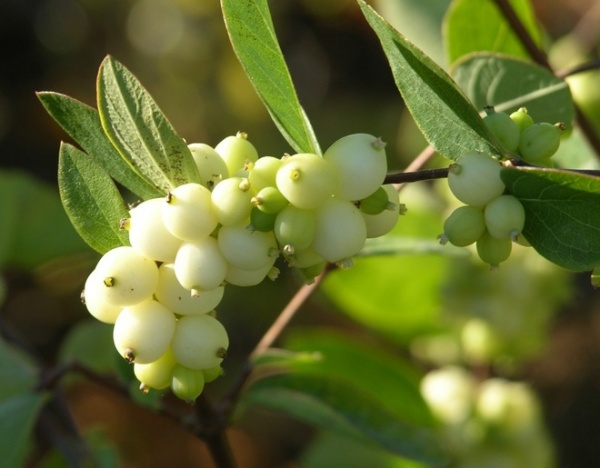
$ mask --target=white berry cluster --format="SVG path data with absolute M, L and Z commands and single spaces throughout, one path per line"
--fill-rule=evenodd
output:
M 275 158 L 267 156 L 259 158 L 256 150 L 243 133 L 223 139 L 215 148 L 199 143 L 188 145 L 199 171 L 201 183 L 188 183 L 172 189 L 166 197 L 146 200 L 131 209 L 129 218 L 122 220 L 120 228 L 128 230 L 130 246 L 117 247 L 104 255 L 86 281 L 83 297 L 88 310 L 97 320 L 114 325 L 114 344 L 121 355 L 131 364 L 143 390 L 170 388 L 176 395 L 185 400 L 194 400 L 202 391 L 205 383 L 219 376 L 229 342 L 226 330 L 216 317 L 215 309 L 223 297 L 225 285 L 253 286 L 268 277 L 274 280 L 278 273 L 275 263 L 280 254 L 289 265 L 301 269 L 309 280 L 319 274 L 327 262 L 346 263 L 361 250 L 367 237 L 381 236 L 391 230 L 397 222 L 399 209 L 397 192 L 390 186 L 382 186 L 387 169 L 384 145 L 380 139 L 364 134 L 351 135 L 338 140 L 322 156 L 306 153 Z
M 513 241 L 527 245 L 521 234 L 525 221 L 525 211 L 520 201 L 515 197 L 505 193 L 505 187 L 500 177 L 501 164 L 499 160 L 487 154 L 474 151 L 463 155 L 449 167 L 448 180 L 450 190 L 456 198 L 465 204 L 455 209 L 444 222 L 444 232 L 439 237 L 441 244 L 449 243 L 461 247 L 475 243 L 479 257 L 494 269 L 510 256 Z M 560 143 L 560 135 L 563 128 L 561 124 L 535 123 L 524 107 L 511 114 L 495 112 L 490 108 L 484 120 L 496 138 L 506 150 L 508 156 L 520 159 L 528 163 L 547 166 L 551 165 L 550 159 L 556 152 Z

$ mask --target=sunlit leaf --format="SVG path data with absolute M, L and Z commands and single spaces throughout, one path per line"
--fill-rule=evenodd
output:
M 62 143 L 59 155 L 59 189 L 64 208 L 77 232 L 89 245 L 100 253 L 104 253 L 111 249 L 121 245 L 128 245 L 128 233 L 118 228 L 120 220 L 129 216 L 126 206 L 111 178 L 101 166 L 88 155 L 68 144 Z
M 561 170 L 524 168 L 502 169 L 502 177 L 509 191 L 521 200 L 526 212 L 526 221 L 523 233 L 526 238 L 537 251 L 548 260 L 565 268 L 577 271 L 591 270 L 600 264 L 600 178 Z
M 454 160 L 466 152 L 476 150 L 499 156 L 501 152 L 494 138 L 474 107 L 453 80 L 448 76 L 446 72 L 392 27 L 363 1 L 359 0 L 360 6 L 367 20 L 379 38 L 392 70 L 396 84 L 415 122 L 429 143 L 441 154 Z
M 236 54 L 250 81 L 255 88 L 258 95 L 265 105 L 278 129 L 291 146 L 298 152 L 310 152 L 320 154 L 320 149 L 311 125 L 300 104 L 288 69 L 278 42 L 266 0 L 221 0 L 222 10 L 230 40 Z
M 190 182 L 200 182 L 199 173 L 189 150 L 183 138 L 179 136 L 150 95 L 133 74 L 119 62 L 108 56 L 101 65 L 98 76 L 97 89 L 98 109 L 102 126 L 112 143 L 123 157 L 143 176 L 165 192 L 177 186 Z

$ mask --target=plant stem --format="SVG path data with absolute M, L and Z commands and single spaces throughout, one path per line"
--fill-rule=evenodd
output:
M 539 48 L 518 17 L 508 0 L 493 0 L 496 5 L 533 60 L 540 65 L 555 73 L 550 64 L 544 51 Z M 596 132 L 592 125 L 576 103 L 573 103 L 577 122 L 582 132 L 599 159 L 600 157 L 600 138 Z
M 197 400 L 195 404 L 196 414 L 199 422 L 204 423 L 199 425 L 195 435 L 205 441 L 210 452 L 217 467 L 222 468 L 234 468 L 236 465 L 226 433 L 227 421 L 227 416 L 221 408 L 217 408 L 208 398 L 204 391 Z

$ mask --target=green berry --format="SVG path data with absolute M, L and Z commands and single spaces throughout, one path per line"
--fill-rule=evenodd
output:
M 224 372 L 221 366 L 217 366 L 212 368 L 203 370 L 204 378 L 206 384 L 215 380 L 219 377 L 223 375 Z
M 400 213 L 403 208 L 399 201 L 399 196 L 398 192 L 394 186 L 390 184 L 382 186 L 386 193 L 388 202 L 386 208 L 381 212 L 377 214 L 367 214 L 361 210 L 361 214 L 365 222 L 367 230 L 367 237 L 372 238 L 379 237 L 388 233 L 395 227 L 398 221 Z
M 497 160 L 486 154 L 478 152 L 470 152 L 461 156 L 456 163 L 449 167 L 448 181 L 449 187 L 456 198 L 468 205 L 482 207 L 504 192 L 505 187 L 500 177 L 501 166 Z
M 303 210 L 293 205 L 289 205 L 277 215 L 273 231 L 277 240 L 281 246 L 288 246 L 294 249 L 303 249 L 308 247 L 313 241 L 316 228 L 316 214 L 315 210 Z
M 490 265 L 492 269 L 498 268 L 499 264 L 508 259 L 512 249 L 512 241 L 509 239 L 499 239 L 492 236 L 486 231 L 477 241 L 476 246 L 478 254 L 482 261 Z
M 272 231 L 274 229 L 275 221 L 277 214 L 269 214 L 261 210 L 257 207 L 255 207 L 251 210 L 250 217 L 250 225 L 251 229 L 259 231 L 264 232 Z
M 386 191 L 383 186 L 379 186 L 376 191 L 371 194 L 367 197 L 359 201 L 358 205 L 361 212 L 367 214 L 371 215 L 375 215 L 379 214 L 385 210 L 388 209 L 390 204 L 388 199 L 388 195 Z
M 360 133 L 345 136 L 336 141 L 325 151 L 323 158 L 334 165 L 340 178 L 339 196 L 347 200 L 354 201 L 364 199 L 374 192 L 382 185 L 387 172 L 387 159 L 385 149 L 385 144 L 380 138 L 367 134 Z
M 493 200 L 486 206 L 484 211 L 485 223 L 488 232 L 494 237 L 500 239 L 505 239 L 516 240 L 521 232 L 525 222 L 525 212 L 522 204 L 517 198 L 511 195 L 503 195 Z
M 237 224 L 247 219 L 253 206 L 251 202 L 252 194 L 248 179 L 235 176 L 222 181 L 215 186 L 212 192 L 211 197 L 214 209 L 219 223 L 225 226 Z
M 492 110 L 483 119 L 486 124 L 492 133 L 501 144 L 504 149 L 509 152 L 513 152 L 517 150 L 520 134 L 519 128 L 515 122 L 511 118 L 508 114 L 501 112 L 495 112 Z
M 333 165 L 326 160 L 315 154 L 307 153 L 301 153 L 288 157 L 277 172 L 276 179 L 277 188 L 289 202 L 300 208 L 310 210 L 321 206 L 336 193 L 338 185 L 338 175 Z
M 483 212 L 480 208 L 468 205 L 456 208 L 448 217 L 444 223 L 444 232 L 440 237 L 440 242 L 443 244 L 447 242 L 459 247 L 464 247 L 475 243 L 481 236 L 485 232 L 486 226 Z
M 510 117 L 519 129 L 520 134 L 527 128 L 533 125 L 534 121 L 530 115 L 525 107 L 521 107 L 516 111 L 510 114 Z
M 545 122 L 541 122 L 533 125 L 523 131 L 519 146 L 519 153 L 525 162 L 535 163 L 549 158 L 559 149 L 562 129 L 560 124 L 555 125 Z
M 192 402 L 201 394 L 204 388 L 205 379 L 203 370 L 191 369 L 179 364 L 177 364 L 172 371 L 171 388 L 172 392 L 179 398 L 185 401 Z
M 175 315 L 163 305 L 153 300 L 148 300 L 133 306 L 125 307 L 117 318 L 113 331 L 113 338 L 116 349 L 129 362 L 146 364 L 159 359 L 167 350 L 174 335 L 176 324 Z
M 267 277 L 271 274 L 273 267 L 272 263 L 254 270 L 247 270 L 241 269 L 229 264 L 225 278 L 225 281 L 229 284 L 242 287 L 248 287 L 258 285 Z
M 254 163 L 249 171 L 248 175 L 252 188 L 256 193 L 266 187 L 276 186 L 276 174 L 282 163 L 282 160 L 271 156 L 262 156 Z
M 178 320 L 171 344 L 171 348 L 174 356 L 181 365 L 194 369 L 208 369 L 219 366 L 225 356 L 229 343 L 227 332 L 221 323 L 210 315 L 183 316 Z
M 263 212 L 270 214 L 274 214 L 278 213 L 289 204 L 288 200 L 283 195 L 275 186 L 268 186 L 261 189 L 251 200 L 254 205 Z
M 136 377 L 141 383 L 140 387 L 143 391 L 147 391 L 149 388 L 162 389 L 169 387 L 171 383 L 171 378 L 173 369 L 177 363 L 169 347 L 164 354 L 156 360 L 145 364 L 137 363 L 134 364 L 134 373 Z
M 248 163 L 255 163 L 258 159 L 258 153 L 254 146 L 247 139 L 247 135 L 243 132 L 239 132 L 234 136 L 228 136 L 215 146 L 215 150 L 221 157 L 224 161 L 227 167 L 230 176 L 234 176 L 238 171 L 242 171 Z

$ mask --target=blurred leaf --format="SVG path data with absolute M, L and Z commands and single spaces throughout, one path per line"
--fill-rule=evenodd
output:
M 295 330 L 285 338 L 284 346 L 293 350 L 318 352 L 322 358 L 301 367 L 301 371 L 316 375 L 338 377 L 353 382 L 356 387 L 386 407 L 404 421 L 418 425 L 433 426 L 433 420 L 426 404 L 422 398 L 419 389 L 420 377 L 416 370 L 398 356 L 391 355 L 366 343 L 362 340 L 334 330 Z
M 293 374 L 273 375 L 254 382 L 242 396 L 242 403 L 254 404 L 280 411 L 316 426 L 354 437 L 365 438 L 378 444 L 390 452 L 427 463 L 431 466 L 442 465 L 444 460 L 438 441 L 430 430 L 406 423 L 398 418 L 378 401 L 354 386 L 355 375 L 351 381 L 334 376 L 302 374 Z
M 438 239 L 432 238 L 420 238 L 395 235 L 391 234 L 375 238 L 368 239 L 358 255 L 360 257 L 399 255 L 428 254 L 439 254 L 444 256 L 457 257 L 461 257 L 470 256 L 469 252 L 462 248 L 456 247 L 452 245 L 441 245 Z
M 568 136 L 562 139 L 558 150 L 551 158 L 558 167 L 573 169 L 600 169 L 600 161 L 586 139 L 583 135 L 578 127 L 574 127 Z
M 8 467 L 13 467 L 24 466 L 24 462 L 27 455 L 31 436 L 39 413 L 49 396 L 48 394 L 40 393 L 27 392 L 8 399 L 0 400 L 0 452 L 2 455 L 2 465 Z
M 35 364 L 25 353 L 10 345 L 5 341 L 0 338 L 0 402 L 30 390 L 36 385 L 38 377 L 39 370 Z
M 60 362 L 76 361 L 95 371 L 100 373 L 105 372 L 114 371 L 116 367 L 116 359 L 121 359 L 117 352 L 112 352 L 113 348 L 113 327 L 95 320 L 87 320 L 79 323 L 71 329 L 63 341 L 61 347 L 59 354 L 59 358 Z
M 229 37 L 234 50 L 249 79 L 269 112 L 275 124 L 288 143 L 298 152 L 308 152 L 320 154 L 320 149 L 311 125 L 300 104 L 288 69 L 278 42 L 266 0 L 220 0 Z
M 136 77 L 119 62 L 108 56 L 101 65 L 98 76 L 97 89 L 98 108 L 102 126 L 112 143 L 123 157 L 145 177 L 166 193 L 172 188 L 190 182 L 200 182 L 198 170 L 185 141 L 176 132 L 148 92 L 139 82 Z
M 417 125 L 431 146 L 442 155 L 455 160 L 467 151 L 480 151 L 495 155 L 501 154 L 501 150 L 477 111 L 459 88 L 445 72 L 428 57 L 388 24 L 363 1 L 358 1 L 367 20 L 378 36 L 389 62 L 398 88 Z
M 452 64 L 457 59 L 471 52 L 478 51 L 487 51 L 500 52 L 526 59 L 530 58 L 520 41 L 504 18 L 501 12 L 491 0 L 454 0 L 451 5 L 444 20 L 444 33 L 448 63 Z M 541 36 L 533 9 L 529 0 L 510 0 L 511 6 L 535 42 L 540 43 Z
M 520 168 L 502 169 L 502 177 L 510 193 L 519 198 L 525 208 L 526 220 L 523 234 L 538 253 L 550 261 L 570 270 L 581 271 L 591 270 L 600 264 L 600 178 L 571 172 L 548 169 Z
M 532 118 L 537 122 L 564 123 L 567 127 L 571 127 L 574 116 L 574 112 L 571 95 L 567 84 L 548 70 L 536 64 L 498 54 L 476 53 L 465 57 L 453 66 L 452 75 L 469 97 L 477 109 L 482 110 L 487 105 L 493 105 L 496 111 L 510 113 L 521 107 L 526 107 Z
M 143 176 L 134 166 L 129 164 L 119 153 L 112 144 L 104 132 L 97 110 L 68 96 L 51 92 L 39 92 L 38 97 L 48 112 L 56 121 L 81 147 L 85 152 L 97 160 L 110 175 L 118 182 L 142 199 L 147 199 L 164 195 L 160 189 L 153 185 L 151 181 Z
M 64 208 L 73 225 L 82 238 L 93 248 L 99 252 L 104 253 L 120 245 L 128 245 L 128 232 L 119 229 L 120 220 L 130 215 L 117 189 L 109 175 L 98 163 L 89 156 L 69 144 L 62 143 L 59 154 L 59 172 L 58 177 L 60 193 Z

